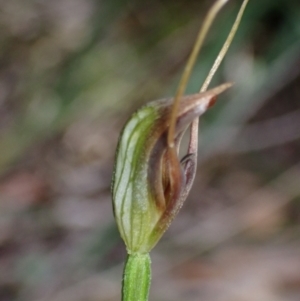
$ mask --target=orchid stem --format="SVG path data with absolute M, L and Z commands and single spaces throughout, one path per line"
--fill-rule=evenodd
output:
M 147 301 L 148 299 L 149 292 L 151 280 L 151 262 L 149 253 L 144 254 L 128 254 L 127 260 L 125 264 L 123 278 L 122 301 Z

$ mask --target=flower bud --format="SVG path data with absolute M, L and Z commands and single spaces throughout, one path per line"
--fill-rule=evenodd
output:
M 128 253 L 147 253 L 153 248 L 178 212 L 186 198 L 193 180 L 195 171 L 192 153 L 184 157 L 184 163 L 179 160 L 178 153 L 179 146 L 182 135 L 193 120 L 201 115 L 215 102 L 216 96 L 231 86 L 231 84 L 224 84 L 206 92 L 182 97 L 176 119 L 175 138 L 175 148 L 169 147 L 167 143 L 167 134 L 170 123 L 170 116 L 174 98 L 158 100 L 151 102 L 134 113 L 125 126 L 120 136 L 116 156 L 112 187 L 113 205 L 115 218 L 121 235 L 126 245 Z M 191 164 L 186 164 L 188 160 Z

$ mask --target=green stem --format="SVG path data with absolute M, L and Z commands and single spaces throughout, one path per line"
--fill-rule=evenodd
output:
M 126 261 L 124 269 L 123 280 L 122 297 L 122 301 L 148 301 L 148 298 L 151 280 L 151 262 L 149 254 L 129 254 Z

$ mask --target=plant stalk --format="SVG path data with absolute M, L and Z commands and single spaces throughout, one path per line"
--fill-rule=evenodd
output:
M 148 252 L 147 254 L 129 254 L 126 261 L 124 269 L 123 280 L 122 297 L 122 301 L 147 301 L 148 299 L 149 292 L 151 280 L 151 260 Z

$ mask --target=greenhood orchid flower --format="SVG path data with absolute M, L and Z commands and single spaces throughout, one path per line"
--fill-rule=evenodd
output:
M 120 233 L 126 245 L 129 254 L 139 254 L 148 253 L 155 245 L 169 226 L 171 222 L 180 209 L 188 194 L 195 175 L 195 153 L 188 153 L 181 161 L 178 154 L 181 138 L 185 131 L 194 119 L 203 114 L 215 101 L 217 95 L 228 89 L 232 85 L 227 83 L 205 92 L 182 97 L 177 114 L 174 140 L 175 144 L 173 148 L 167 145 L 167 134 L 170 124 L 170 116 L 174 98 L 158 100 L 151 102 L 134 113 L 125 126 L 121 135 L 118 146 L 112 188 L 114 213 Z
M 128 256 L 124 268 L 122 287 L 122 301 L 147 301 L 151 282 L 151 261 L 149 253 L 167 229 L 185 201 L 191 188 L 195 175 L 197 163 L 198 119 L 207 109 L 213 105 L 218 95 L 230 87 L 230 83 L 224 84 L 210 90 L 206 91 L 214 75 L 221 63 L 229 47 L 238 28 L 248 0 L 243 0 L 242 4 L 231 29 L 204 82 L 198 94 L 183 96 L 195 62 L 209 29 L 220 10 L 229 0 L 215 0 L 208 12 L 199 31 L 193 48 L 186 64 L 174 98 L 153 101 L 140 109 L 129 119 L 120 136 L 115 161 L 115 165 L 112 183 L 112 192 L 114 213 L 120 234 L 126 244 Z M 182 136 L 189 127 L 190 137 L 187 153 L 183 158 L 179 159 L 179 150 Z

